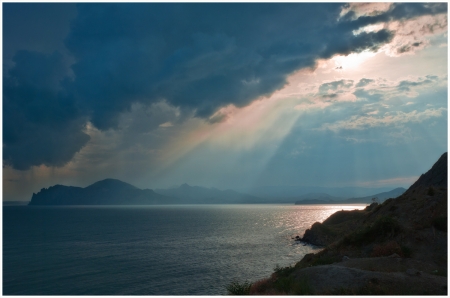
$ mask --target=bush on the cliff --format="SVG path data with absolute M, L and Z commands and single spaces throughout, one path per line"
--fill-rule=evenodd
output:
M 311 264 L 311 266 L 316 266 L 332 264 L 339 261 L 341 257 L 337 256 L 323 255 L 318 255 L 318 257 L 314 259 L 314 260 Z
M 312 289 L 307 279 L 304 278 L 300 280 L 296 280 L 293 276 L 282 276 L 284 277 L 279 277 L 274 280 L 273 285 L 276 290 L 280 293 L 290 295 L 309 295 L 313 294 Z
M 295 269 L 295 268 L 291 266 L 287 267 L 281 267 L 277 264 L 274 269 L 274 273 L 276 277 L 283 277 L 287 276 L 292 273 Z
M 253 283 L 252 284 L 250 288 L 249 294 L 252 295 L 274 295 L 279 294 L 273 290 L 273 281 L 272 277 L 268 278 L 261 279 Z
M 361 245 L 365 243 L 369 243 L 374 241 L 378 238 L 385 238 L 397 235 L 403 229 L 396 219 L 388 216 L 382 216 L 371 225 L 367 226 L 361 230 L 355 232 L 351 234 L 344 237 L 344 244 L 351 245 Z
M 293 293 L 295 295 L 313 295 L 314 293 L 311 286 L 310 285 L 308 279 L 304 278 L 299 281 L 296 282 L 294 286 Z
M 235 280 L 231 282 L 226 288 L 229 295 L 249 295 L 251 286 L 252 285 L 251 283 L 247 281 L 241 282 Z

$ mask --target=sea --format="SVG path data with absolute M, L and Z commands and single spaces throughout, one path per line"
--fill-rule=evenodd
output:
M 246 281 L 253 282 L 270 276 L 276 266 L 283 267 L 293 265 L 306 254 L 320 250 L 319 248 L 297 242 L 293 238 L 300 235 L 316 221 L 321 222 L 336 211 L 343 210 L 363 209 L 366 205 L 176 205 L 154 206 L 68 206 L 61 207 L 3 206 L 3 295 L 209 295 L 227 295 L 226 286 L 233 281 Z

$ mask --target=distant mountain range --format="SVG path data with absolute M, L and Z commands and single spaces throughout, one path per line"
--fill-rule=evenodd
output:
M 57 185 L 42 189 L 37 194 L 33 193 L 31 200 L 29 205 L 152 205 L 175 204 L 259 204 L 267 203 L 310 204 L 326 204 L 331 203 L 338 204 L 361 203 L 370 203 L 373 197 L 377 197 L 380 202 L 391 197 L 396 197 L 404 192 L 406 189 L 399 188 L 386 192 L 379 193 L 369 196 L 347 199 L 344 197 L 336 197 L 322 192 L 305 194 L 300 196 L 288 198 L 264 197 L 260 197 L 239 192 L 230 189 L 226 190 L 221 190 L 214 188 L 208 188 L 197 186 L 191 186 L 186 184 L 170 189 L 140 189 L 132 185 L 116 179 L 104 179 L 84 188 L 71 186 Z
M 32 198 L 29 205 L 147 205 L 170 204 L 226 204 L 249 203 L 262 203 L 261 199 L 250 195 L 242 194 L 232 190 L 220 190 L 213 188 L 207 188 L 196 186 L 191 186 L 184 184 L 177 188 L 169 189 L 160 189 L 156 191 L 149 189 L 140 189 L 130 184 L 114 179 L 106 179 L 95 183 L 85 188 L 69 186 L 57 185 L 48 188 L 44 188 L 36 194 L 33 193 Z
M 407 190 L 404 188 L 396 188 L 387 192 L 383 192 L 376 194 L 368 196 L 356 198 L 344 199 L 330 196 L 327 194 L 310 194 L 302 196 L 295 203 L 296 205 L 309 204 L 344 204 L 367 203 L 372 203 L 372 199 L 375 198 L 378 203 L 381 203 L 390 198 L 395 198 L 403 194 Z
M 360 187 L 331 187 L 309 186 L 262 186 L 260 187 L 246 188 L 236 189 L 237 191 L 266 199 L 286 199 L 292 202 L 298 199 L 302 196 L 317 194 L 317 195 L 324 194 L 332 196 L 338 199 L 357 198 L 369 196 L 385 192 L 392 191 L 391 187 L 372 188 Z
M 312 200 L 325 201 L 336 201 L 343 200 L 346 198 L 344 197 L 340 197 L 332 196 L 326 193 L 322 193 L 318 192 L 320 193 L 310 193 L 302 195 L 297 198 L 296 198 L 293 200 L 300 201 Z

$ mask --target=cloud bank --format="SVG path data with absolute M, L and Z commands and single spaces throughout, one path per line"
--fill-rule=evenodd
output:
M 258 98 L 269 96 L 286 85 L 288 76 L 301 69 L 315 67 L 317 59 L 326 59 L 338 54 L 345 55 L 356 52 L 376 51 L 395 40 L 400 27 L 383 26 L 376 30 L 359 30 L 372 25 L 397 22 L 404 23 L 415 18 L 446 14 L 447 4 L 402 3 L 370 9 L 333 3 L 325 4 L 300 3 L 286 4 L 260 3 L 212 3 L 192 4 L 170 3 L 108 4 L 77 4 L 77 13 L 64 40 L 66 54 L 38 52 L 27 50 L 17 52 L 12 59 L 13 66 L 7 69 L 3 79 L 4 93 L 4 162 L 16 169 L 25 170 L 37 165 L 61 166 L 68 162 L 89 140 L 87 129 L 88 122 L 101 131 L 119 130 L 124 112 L 136 112 L 137 105 L 148 115 L 145 122 L 129 121 L 128 126 L 144 133 L 159 127 L 168 127 L 175 122 L 194 116 L 215 124 L 227 118 L 216 111 L 231 105 L 240 108 L 248 105 Z M 321 86 L 325 95 L 331 98 L 346 88 L 352 87 L 355 82 L 345 82 Z M 420 40 L 406 45 L 402 43 L 397 53 L 406 53 L 425 45 Z M 437 30 L 438 24 L 428 30 Z M 360 81 L 357 86 L 369 83 Z M 152 108 L 159 112 L 145 111 Z

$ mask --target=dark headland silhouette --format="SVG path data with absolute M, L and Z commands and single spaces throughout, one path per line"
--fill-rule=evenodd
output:
M 293 266 L 282 268 L 277 268 L 271 276 L 253 283 L 234 283 L 229 286 L 228 291 L 259 295 L 305 294 L 326 295 L 448 295 L 447 272 L 448 249 L 447 244 L 448 216 L 447 153 L 444 153 L 427 173 L 423 174 L 406 192 L 394 199 L 389 199 L 381 204 L 374 203 L 362 210 L 338 211 L 321 223 L 317 222 L 300 237 L 293 238 L 293 242 L 304 245 L 311 244 L 325 247 L 319 252 L 305 255 L 303 259 Z
M 160 204 L 166 204 L 175 203 L 177 200 L 154 192 L 153 190 L 147 189 L 142 190 L 127 183 L 114 179 L 106 179 L 97 182 L 85 188 L 69 186 L 57 185 L 48 188 L 44 188 L 36 194 L 33 193 L 32 198 L 29 205 L 137 205 Z

